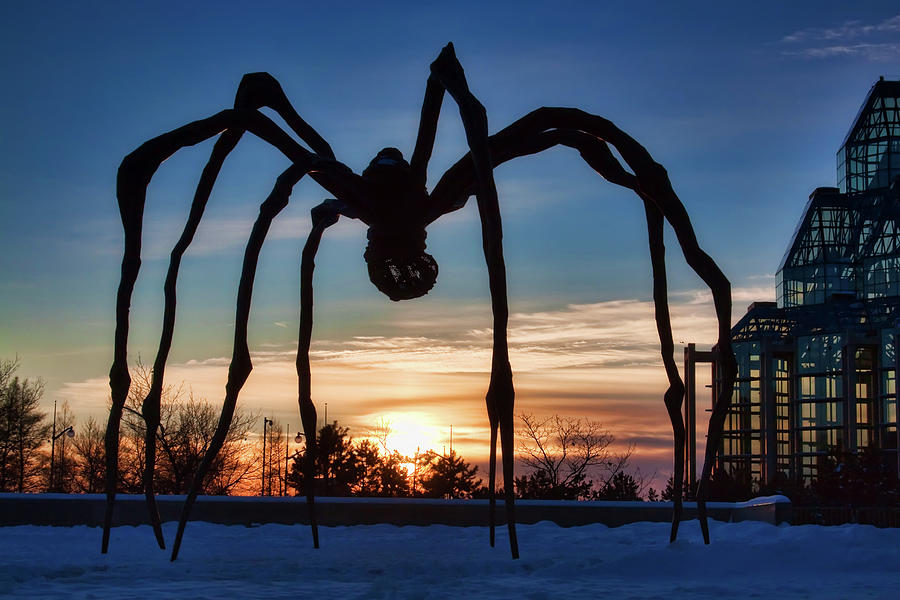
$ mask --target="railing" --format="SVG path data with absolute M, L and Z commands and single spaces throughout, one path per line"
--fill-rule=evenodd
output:
M 793 511 L 793 525 L 814 524 L 831 526 L 851 523 L 858 524 L 868 524 L 884 528 L 900 528 L 900 507 L 852 507 L 846 506 L 838 507 L 794 506 Z

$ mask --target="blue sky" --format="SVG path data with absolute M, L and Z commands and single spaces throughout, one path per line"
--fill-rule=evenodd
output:
M 447 41 L 453 41 L 473 91 L 486 107 L 492 132 L 539 106 L 575 106 L 609 118 L 643 144 L 667 169 L 704 245 L 736 287 L 736 316 L 754 299 L 771 299 L 774 272 L 812 188 L 835 184 L 835 153 L 868 89 L 879 75 L 900 80 L 900 11 L 893 2 L 760 2 L 748 5 L 718 2 L 401 3 L 218 2 L 192 3 L 5 3 L 0 10 L 0 58 L 5 91 L 0 102 L 0 357 L 20 357 L 22 374 L 47 381 L 46 401 L 69 399 L 75 413 L 102 414 L 106 370 L 111 359 L 114 301 L 122 239 L 114 193 L 116 167 L 124 155 L 154 135 L 230 106 L 242 73 L 265 70 L 277 77 L 300 114 L 329 141 L 339 159 L 359 172 L 382 146 L 412 149 L 429 64 Z M 621 439 L 661 441 L 667 420 L 657 390 L 631 388 L 656 361 L 649 307 L 650 279 L 642 206 L 630 194 L 599 179 L 572 151 L 554 150 L 498 168 L 514 328 L 513 356 L 522 407 L 533 410 L 582 411 L 616 426 Z M 491 322 L 477 216 L 472 204 L 429 228 L 429 248 L 442 267 L 436 289 L 423 300 L 393 305 L 368 283 L 362 259 L 366 230 L 357 223 L 343 223 L 327 236 L 318 258 L 315 355 L 330 413 L 350 423 L 419 403 L 435 423 L 442 422 L 440 403 L 467 402 L 475 440 L 487 363 L 483 332 Z M 204 380 L 202 365 L 219 365 L 229 354 L 240 257 L 253 217 L 286 160 L 257 140 L 246 139 L 226 164 L 194 246 L 182 268 L 178 329 L 172 356 L 173 369 L 217 403 L 222 370 Z M 296 421 L 295 400 L 263 382 L 269 356 L 273 377 L 289 381 L 288 357 L 296 341 L 299 251 L 308 228 L 308 210 L 326 194 L 309 181 L 300 184 L 263 251 L 251 323 L 251 344 L 259 367 L 248 387 L 248 405 Z M 131 355 L 152 363 L 158 333 L 163 273 L 210 145 L 181 152 L 163 166 L 151 185 L 145 222 L 145 258 L 134 301 Z M 710 311 L 697 280 L 669 248 L 672 301 L 686 341 L 709 342 Z M 441 119 L 429 184 L 466 150 L 458 114 L 448 101 Z M 363 383 L 383 379 L 384 391 L 366 407 L 350 402 L 341 382 Z M 419 383 L 402 393 L 392 384 L 405 373 L 391 368 L 407 360 Z M 627 407 L 641 401 L 659 411 L 645 418 Z

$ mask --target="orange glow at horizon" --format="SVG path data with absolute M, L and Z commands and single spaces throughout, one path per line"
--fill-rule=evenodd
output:
M 413 458 L 418 454 L 430 450 L 441 451 L 443 447 L 448 446 L 449 429 L 445 429 L 434 421 L 437 415 L 418 411 L 408 412 L 390 412 L 383 414 L 378 423 L 387 429 L 385 443 L 389 454 L 395 451 L 406 457 Z M 376 441 L 371 434 L 364 436 Z
M 389 449 L 411 457 L 418 451 L 450 451 L 449 428 L 453 424 L 453 449 L 471 463 L 484 465 L 488 460 L 490 434 L 484 399 L 489 380 L 491 331 L 468 326 L 464 321 L 450 328 L 436 327 L 429 337 L 404 335 L 414 329 L 421 333 L 421 316 L 408 310 L 406 322 L 388 323 L 386 328 L 399 336 L 359 336 L 344 340 L 319 340 L 312 345 L 312 396 L 319 413 L 319 428 L 324 424 L 324 404 L 328 404 L 328 419 L 349 428 L 351 437 L 374 439 L 373 430 L 382 420 L 390 423 Z M 510 358 L 513 369 L 517 412 L 590 418 L 599 421 L 615 436 L 617 449 L 635 444 L 634 464 L 666 478 L 671 469 L 673 447 L 671 426 L 662 399 L 668 384 L 660 360 L 651 302 L 634 300 L 570 306 L 563 310 L 511 315 Z M 239 408 L 280 420 L 296 432 L 299 424 L 294 347 L 267 347 L 253 352 L 253 370 L 241 394 Z M 229 359 L 210 358 L 168 365 L 167 381 L 187 383 L 195 394 L 217 405 L 226 382 Z M 684 293 L 684 300 L 671 305 L 676 340 L 714 340 L 716 324 L 708 297 Z M 59 395 L 102 417 L 107 409 L 108 381 L 100 377 L 70 384 Z M 702 453 L 703 412 L 698 414 L 698 453 Z

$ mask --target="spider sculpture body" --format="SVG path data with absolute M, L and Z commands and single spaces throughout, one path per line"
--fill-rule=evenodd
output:
M 704 539 L 709 541 L 705 504 L 711 470 L 737 371 L 730 340 L 731 286 L 712 259 L 699 247 L 690 221 L 664 170 L 639 143 L 605 119 L 573 108 L 539 108 L 489 137 L 485 109 L 470 91 L 451 43 L 447 45 L 430 67 L 415 149 L 408 163 L 394 147 L 381 150 L 360 176 L 338 161 L 326 141 L 296 113 L 275 79 L 266 73 L 247 74 L 240 83 L 234 107 L 173 130 L 148 141 L 124 159 L 118 171 L 117 196 L 126 237 L 117 302 L 115 354 L 110 376 L 112 403 L 105 440 L 107 505 L 101 551 L 107 552 L 117 483 L 119 426 L 130 383 L 126 357 L 131 296 L 140 265 L 142 217 L 148 183 L 162 162 L 180 149 L 219 136 L 200 178 L 185 228 L 173 251 L 164 288 L 165 302 L 161 338 L 142 412 L 146 425 L 146 463 L 144 487 L 151 520 L 160 548 L 165 548 L 155 498 L 153 479 L 161 389 L 175 322 L 176 284 L 181 258 L 191 242 L 224 159 L 247 131 L 279 149 L 293 163 L 281 174 L 261 207 L 246 247 L 237 298 L 233 352 L 220 422 L 185 500 L 171 559 L 177 558 L 186 522 L 208 467 L 224 443 L 240 391 L 252 368 L 246 336 L 254 277 L 260 251 L 272 221 L 287 204 L 294 185 L 306 174 L 334 197 L 311 209 L 312 228 L 302 253 L 300 326 L 297 362 L 300 412 L 307 442 L 307 477 L 311 477 L 316 450 L 316 411 L 311 399 L 309 351 L 312 323 L 314 258 L 324 231 L 342 216 L 363 221 L 368 227 L 365 256 L 371 281 L 393 301 L 422 297 L 434 286 L 438 270 L 435 260 L 425 252 L 426 227 L 440 216 L 463 207 L 470 196 L 477 197 L 492 302 L 493 324 L 493 354 L 486 400 L 490 431 L 490 544 L 495 540 L 496 449 L 499 431 L 504 482 L 513 482 L 513 384 L 507 345 L 508 312 L 501 221 L 492 168 L 506 161 L 560 145 L 571 147 L 604 179 L 633 190 L 644 203 L 651 256 L 656 320 L 669 387 L 663 398 L 673 426 L 675 501 L 670 539 L 675 540 L 680 519 L 686 431 L 681 413 L 684 387 L 676 366 L 667 300 L 663 237 L 664 220 L 673 227 L 686 260 L 712 290 L 718 322 L 718 348 L 722 373 L 721 391 L 710 419 L 706 458 L 696 496 Z M 429 194 L 426 187 L 426 169 L 432 152 L 440 109 L 446 91 L 458 105 L 470 151 L 442 175 Z M 513 486 L 506 483 L 504 494 L 512 558 L 518 557 Z M 312 482 L 307 480 L 307 500 L 314 547 L 319 546 Z M 262 106 L 276 110 L 305 146 L 258 111 Z M 607 144 L 616 148 L 630 172 L 614 157 Z

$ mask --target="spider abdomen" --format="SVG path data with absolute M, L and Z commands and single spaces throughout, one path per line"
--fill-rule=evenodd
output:
M 364 257 L 367 263 L 370 280 L 378 289 L 392 300 L 396 301 L 417 298 L 427 294 L 434 286 L 438 272 L 438 265 L 433 257 L 425 251 L 425 229 L 403 230 L 386 230 L 376 226 L 371 226 L 367 235 L 369 242 Z

